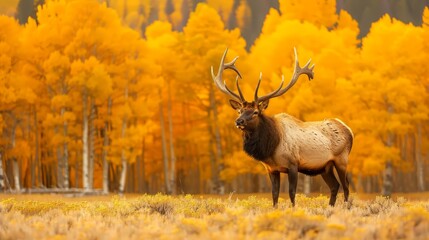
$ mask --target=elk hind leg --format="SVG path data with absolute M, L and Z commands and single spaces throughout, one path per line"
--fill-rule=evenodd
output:
M 325 166 L 325 172 L 321 174 L 323 176 L 322 177 L 329 187 L 330 189 L 331 194 L 330 198 L 329 205 L 334 206 L 335 204 L 337 195 L 340 185 L 338 181 L 335 176 L 333 169 L 333 164 L 334 163 L 330 162 Z
M 338 166 L 336 163 L 335 167 L 342 186 L 343 187 L 344 195 L 344 201 L 346 202 L 348 201 L 349 193 L 349 183 L 347 174 L 346 167 L 342 166 Z

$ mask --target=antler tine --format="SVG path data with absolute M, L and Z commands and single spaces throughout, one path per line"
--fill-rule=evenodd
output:
M 236 86 L 240 97 L 244 102 L 244 97 L 240 88 L 238 80 L 239 80 L 239 76 L 241 79 L 240 73 L 236 78 Z
M 282 75 L 282 82 L 279 88 L 275 91 L 269 94 L 259 98 L 258 101 L 263 101 L 272 98 L 277 97 L 282 95 L 286 92 L 293 86 L 294 86 L 298 79 L 301 74 L 306 74 L 310 80 L 314 78 L 314 74 L 313 70 L 315 66 L 314 63 L 310 68 L 309 66 L 311 62 L 311 58 L 302 69 L 299 65 L 299 63 L 296 48 L 294 48 L 295 66 L 295 68 L 291 79 L 287 86 L 283 89 L 281 89 L 282 86 L 284 81 L 284 77 Z M 255 96 L 255 102 L 256 100 L 256 94 Z
M 291 87 L 297 82 L 299 75 L 304 74 L 306 74 L 310 80 L 314 78 L 314 73 L 311 71 L 313 70 L 315 65 L 313 64 L 314 65 L 310 68 L 308 68 L 308 67 L 311 62 L 311 57 L 308 61 L 304 66 L 302 69 L 299 65 L 299 64 L 297 52 L 295 47 L 294 46 L 295 64 L 295 68 L 292 79 L 288 85 L 289 89 Z
M 260 72 L 259 80 L 258 81 L 255 91 L 254 98 L 255 102 L 257 102 L 258 96 L 258 92 L 262 78 L 262 72 Z
M 280 85 L 277 89 L 270 93 L 261 97 L 259 97 L 258 98 L 257 93 L 261 79 L 260 79 L 258 83 L 257 90 L 255 92 L 255 102 L 257 103 L 273 97 L 280 91 L 283 86 L 284 82 L 284 77 L 282 74 L 282 80 Z
M 218 72 L 218 73 L 215 77 L 213 66 L 211 67 L 211 71 L 212 77 L 216 86 L 223 92 L 235 99 L 241 101 L 239 102 L 243 102 L 245 101 L 242 94 L 240 89 L 238 87 L 239 94 L 240 95 L 238 95 L 232 91 L 226 86 L 226 82 L 224 80 L 222 85 L 222 74 L 225 69 L 230 69 L 236 72 L 238 76 L 236 80 L 237 87 L 238 85 L 238 77 L 242 78 L 241 77 L 241 75 L 237 68 L 236 68 L 235 64 L 236 60 L 237 62 L 238 56 L 234 58 L 231 62 L 227 63 L 224 63 L 228 49 L 229 48 L 227 48 L 222 56 Z
M 244 100 L 244 97 L 239 86 L 239 85 L 238 81 L 239 77 L 238 75 L 236 78 L 236 86 L 238 90 L 239 94 L 239 98 Z M 233 95 L 237 95 L 235 93 L 230 90 L 227 86 L 225 80 L 224 82 L 224 86 L 227 91 L 231 94 Z
M 239 76 L 237 76 L 236 79 L 236 84 L 239 94 L 239 99 L 243 99 L 244 101 L 244 98 L 238 83 Z M 234 92 L 230 90 L 226 84 L 225 80 L 224 82 L 224 86 L 226 91 L 229 91 L 227 92 L 231 95 L 237 96 Z
M 235 71 L 240 78 L 242 78 L 241 74 L 237 68 L 236 69 L 235 63 L 239 57 L 237 56 L 230 62 L 223 65 L 225 66 L 224 69 L 231 69 Z

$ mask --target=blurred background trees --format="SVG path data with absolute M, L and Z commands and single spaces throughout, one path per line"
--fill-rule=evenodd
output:
M 18 0 L 0 3 L 0 62 L 0 187 L 13 190 L 50 188 L 91 190 L 100 188 L 105 192 L 191 193 L 268 192 L 270 187 L 264 168 L 243 153 L 240 130 L 234 128 L 235 113 L 230 107 L 227 98 L 214 88 L 210 74 L 210 65 L 217 69 L 223 49 L 229 48 L 228 61 L 239 55 L 237 65 L 244 78 L 241 83 L 246 98 L 251 99 L 260 71 L 263 75 L 261 90 L 267 92 L 278 86 L 282 74 L 290 78 L 293 65 L 293 47 L 297 47 L 301 64 L 310 57 L 316 65 L 315 78 L 312 82 L 301 79 L 288 94 L 271 102 L 267 114 L 286 112 L 307 121 L 338 117 L 351 126 L 356 136 L 349 166 L 355 190 L 361 192 L 381 192 L 388 196 L 391 192 L 426 191 L 429 186 L 428 124 L 429 76 L 427 65 L 429 58 L 429 1 L 321 1 L 272 0 L 268 1 L 232 0 L 228 1 L 152 0 L 65 0 L 53 1 Z M 301 175 L 300 188 L 306 193 L 328 191 L 320 177 L 310 178 Z M 227 83 L 232 87 L 234 74 L 226 73 Z

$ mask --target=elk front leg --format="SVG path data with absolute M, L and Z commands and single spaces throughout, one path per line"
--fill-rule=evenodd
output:
M 293 166 L 288 169 L 289 193 L 289 195 L 293 208 L 295 205 L 295 198 L 297 186 L 298 176 L 298 168 L 295 166 Z
M 274 172 L 269 172 L 269 176 L 272 184 L 272 191 L 273 207 L 277 208 L 278 200 L 279 196 L 280 182 L 280 172 L 276 171 Z

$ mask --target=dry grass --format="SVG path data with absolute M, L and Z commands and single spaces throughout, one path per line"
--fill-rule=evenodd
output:
M 261 196 L 233 196 L 221 198 L 212 196 L 185 196 L 173 197 L 159 194 L 121 197 L 116 196 L 75 198 L 45 195 L 18 195 L 14 196 L 0 195 L 0 239 L 366 239 L 429 239 L 429 201 L 409 201 L 402 197 L 387 199 L 380 197 L 364 200 L 354 195 L 349 203 L 343 203 L 340 195 L 336 207 L 328 207 L 328 198 L 324 196 L 306 197 L 302 195 L 297 195 L 297 207 L 291 208 L 288 199 L 280 199 L 279 209 L 273 209 L 269 198 Z

